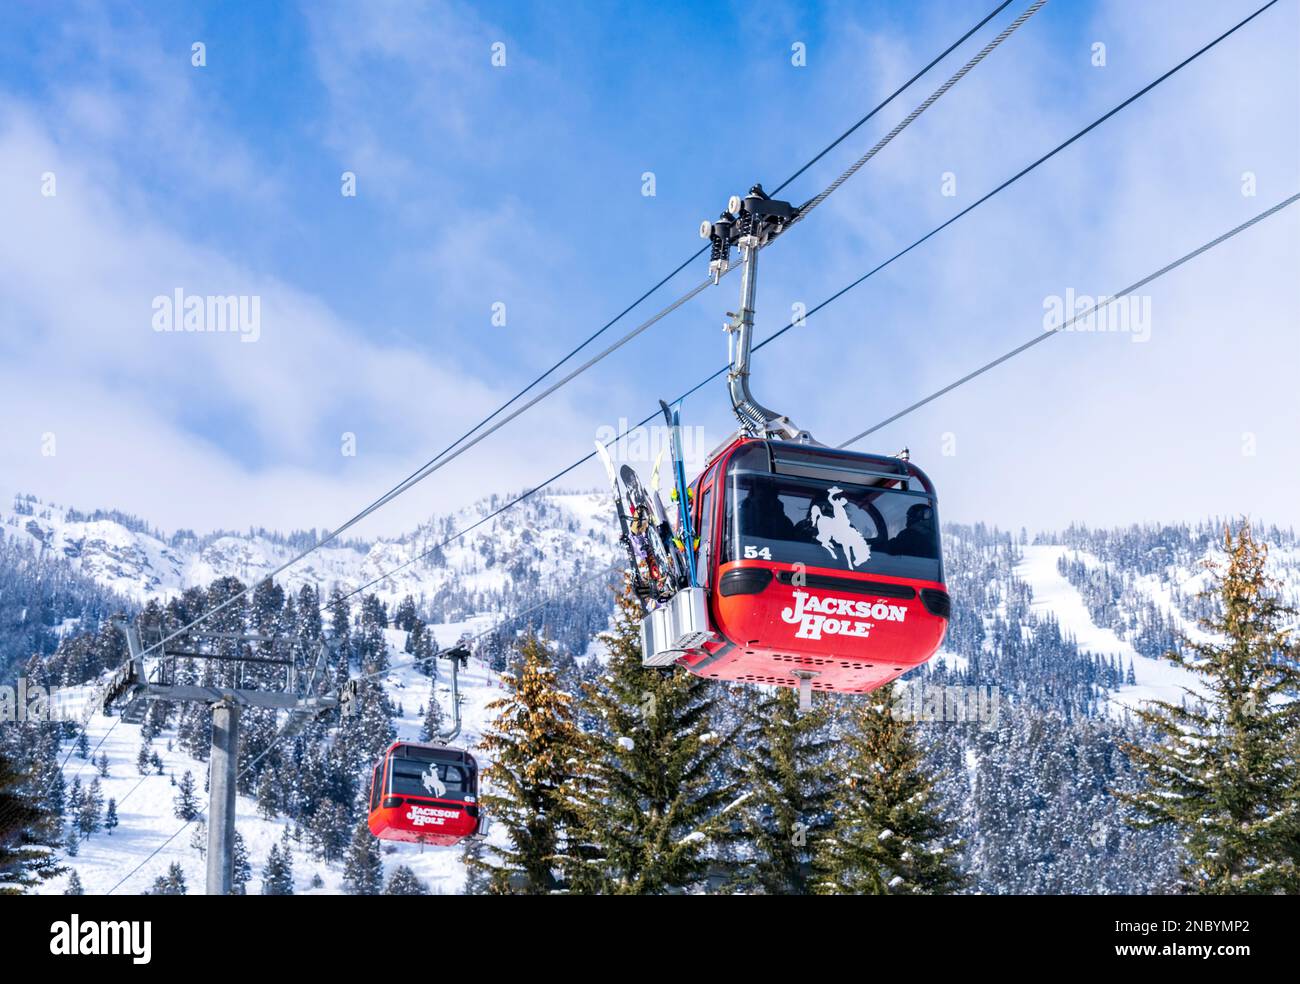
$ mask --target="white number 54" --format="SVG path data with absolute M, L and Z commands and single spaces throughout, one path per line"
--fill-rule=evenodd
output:
M 746 545 L 744 548 L 744 559 L 762 559 L 770 561 L 772 559 L 770 549 L 765 547 L 761 549 L 752 545 Z

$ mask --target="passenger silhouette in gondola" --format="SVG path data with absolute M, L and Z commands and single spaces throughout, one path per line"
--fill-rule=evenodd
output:
M 925 558 L 933 558 L 937 557 L 933 509 L 929 504 L 920 503 L 910 506 L 907 512 L 905 528 L 889 542 L 889 552 L 901 555 Z
M 756 478 L 739 509 L 740 527 L 746 534 L 765 539 L 788 541 L 795 539 L 795 526 L 786 513 L 773 481 L 769 479 Z

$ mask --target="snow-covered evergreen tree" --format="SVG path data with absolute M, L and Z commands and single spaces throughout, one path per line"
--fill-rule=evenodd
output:
M 816 703 L 811 713 L 799 714 L 797 692 L 784 687 L 774 692 L 761 692 L 756 698 L 744 733 L 739 743 L 743 771 L 742 786 L 747 796 L 740 811 L 740 835 L 748 854 L 738 884 L 768 894 L 807 894 L 810 890 L 813 850 L 820 839 L 830 828 L 831 771 L 828 751 L 833 744 L 825 701 Z
M 174 813 L 177 818 L 188 822 L 194 820 L 199 814 L 200 809 L 196 793 L 195 782 L 192 772 L 187 770 L 180 781 L 174 803 Z
M 157 876 L 149 893 L 155 895 L 187 895 L 187 887 L 182 866 L 178 862 L 174 862 L 169 865 L 166 874 Z
M 82 801 L 81 807 L 75 820 L 79 831 L 83 838 L 87 838 L 100 830 L 102 826 L 103 796 L 100 781 L 97 776 L 92 781 Z
M 293 854 L 287 838 L 288 831 L 286 827 L 285 836 L 280 844 L 273 844 L 268 854 L 267 861 L 262 872 L 262 895 L 294 895 Z
M 383 865 L 376 838 L 370 832 L 366 824 L 362 821 L 355 829 L 344 864 L 343 885 L 345 891 L 354 895 L 376 895 L 381 893 L 383 882 Z
M 247 882 L 252 878 L 251 862 L 245 842 L 240 833 L 236 831 L 234 836 L 233 847 L 233 877 L 231 895 L 247 895 Z
M 1188 640 L 1169 658 L 1199 677 L 1202 694 L 1179 705 L 1164 700 L 1138 710 L 1138 716 L 1160 736 L 1156 743 L 1131 745 L 1131 753 L 1146 779 L 1146 788 L 1124 797 L 1143 812 L 1138 825 L 1171 825 L 1179 830 L 1191 858 L 1183 874 L 1188 889 L 1201 894 L 1300 893 L 1300 701 L 1300 649 L 1291 639 L 1288 623 L 1297 612 L 1279 601 L 1277 583 L 1265 573 L 1267 550 L 1244 520 L 1235 532 L 1224 529 L 1226 565 L 1210 564 L 1216 582 L 1205 594 L 1218 600 L 1220 613 L 1202 619 L 1202 628 L 1212 635 L 1211 641 Z
M 420 740 L 424 742 L 436 742 L 445 729 L 444 718 L 437 696 L 436 683 L 431 685 L 431 690 L 420 733 Z
M 575 820 L 570 802 L 572 774 L 582 739 L 574 723 L 573 696 L 558 689 L 551 651 L 539 638 L 530 635 L 520 644 L 514 672 L 506 675 L 507 695 L 487 706 L 498 715 L 480 742 L 493 761 L 482 774 L 490 791 L 480 797 L 482 806 L 505 833 L 510 845 L 496 848 L 481 862 L 490 874 L 493 893 L 545 894 L 556 890 Z
M 918 744 L 914 725 L 895 716 L 892 684 L 851 705 L 849 728 L 835 758 L 837 786 L 832 804 L 834 818 L 831 829 L 816 844 L 814 887 L 820 894 L 947 894 L 961 887 L 950 823 L 941 816 Z
M 701 881 L 710 862 L 710 850 L 728 822 L 721 809 L 738 793 L 725 759 L 731 740 L 718 736 L 713 718 L 720 689 L 696 676 L 642 667 L 638 628 L 639 605 L 626 594 L 619 599 L 614 631 L 603 638 L 610 654 L 604 674 L 583 694 L 586 717 L 599 721 L 601 727 L 584 735 L 575 771 L 577 779 L 566 794 L 577 805 L 580 849 L 570 851 L 566 867 L 573 891 L 630 894 L 655 894 L 683 890 Z
M 419 879 L 411 868 L 405 865 L 399 865 L 389 878 L 384 890 L 384 895 L 426 895 L 430 894 L 428 885 Z
M 60 869 L 51 850 L 59 837 L 59 819 L 46 812 L 31 793 L 28 775 L 21 771 L 15 762 L 0 750 L 0 894 L 18 894 L 58 873 Z

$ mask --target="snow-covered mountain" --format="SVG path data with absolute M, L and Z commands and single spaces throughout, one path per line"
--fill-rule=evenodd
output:
M 939 726 L 932 734 L 936 756 L 949 762 L 958 814 L 972 845 L 970 863 L 982 891 L 1143 890 L 1143 884 L 1114 880 L 1146 847 L 1126 840 L 1106 858 L 1078 857 L 1030 878 L 1004 860 L 1011 844 L 1033 855 L 1028 821 L 983 814 L 976 790 L 1011 774 L 1028 783 L 1027 764 L 1083 752 L 1069 735 L 1055 757 L 1022 746 L 1044 715 L 1100 721 L 1097 742 L 1112 741 L 1104 721 L 1122 722 L 1126 709 L 1153 698 L 1179 700 L 1194 680 L 1161 656 L 1183 636 L 1202 637 L 1196 619 L 1207 612 L 1205 561 L 1219 558 L 1220 523 L 1093 531 L 1075 526 L 1062 533 L 1017 536 L 981 527 L 952 527 L 945 531 L 945 558 L 955 612 L 943 650 L 921 674 L 944 683 L 999 687 L 1021 710 L 1002 736 L 959 737 Z M 495 497 L 394 539 L 327 547 L 280 579 L 289 589 L 311 583 L 325 599 L 333 587 L 351 590 L 425 553 L 396 576 L 371 588 L 391 609 L 409 593 L 442 647 L 492 627 L 550 588 L 585 610 L 556 648 L 581 656 L 609 613 L 608 572 L 620 557 L 603 493 L 539 493 L 445 547 L 437 546 L 495 511 L 505 499 Z M 271 571 L 312 541 L 314 534 L 163 534 L 139 520 L 114 513 L 87 515 L 25 497 L 0 516 L 4 534 L 119 595 L 140 603 L 233 576 L 247 584 Z M 117 891 L 141 892 L 173 862 L 180 864 L 192 891 L 201 890 L 204 868 L 198 845 L 173 816 L 174 781 L 189 770 L 202 784 L 206 764 L 185 754 L 166 730 L 152 741 L 163 760 L 163 775 L 139 773 L 140 726 L 97 715 L 86 717 L 91 748 L 103 738 L 109 773 L 100 779 L 104 797 L 119 800 L 120 827 L 83 842 L 73 864 L 88 892 L 105 892 L 144 859 L 150 860 Z M 435 685 L 410 665 L 404 631 L 388 629 L 392 670 L 384 680 L 400 738 L 418 738 L 423 708 L 431 698 L 449 708 L 445 677 Z M 1041 777 L 1052 789 L 1034 829 L 1057 837 L 1067 815 L 1090 827 L 1123 827 L 1110 819 L 1106 783 L 1065 793 L 1054 788 L 1074 775 L 1068 764 L 1063 773 Z M 460 892 L 465 876 L 460 850 L 395 845 L 384 854 L 387 871 L 405 863 L 436 892 Z M 477 657 L 462 678 L 465 716 L 463 743 L 473 750 L 491 717 L 486 705 L 502 693 L 499 676 Z M 261 865 L 289 822 L 260 815 L 253 799 L 240 796 L 238 822 L 253 864 L 252 892 L 258 891 Z M 1300 544 L 1292 530 L 1256 529 L 1271 546 L 1270 566 L 1290 602 L 1300 601 Z M 300 850 L 295 855 L 296 891 L 339 892 L 342 867 Z M 98 770 L 74 755 L 66 774 L 88 783 Z M 1065 869 L 1097 873 L 1097 883 L 1061 881 Z M 60 892 L 66 879 L 56 879 L 43 890 Z
M 433 518 L 402 537 L 369 541 L 346 540 L 323 546 L 278 578 L 288 590 L 311 584 L 325 597 L 335 585 L 347 591 L 401 568 L 369 589 L 387 603 L 408 595 L 431 600 L 453 584 L 463 592 L 506 590 L 518 576 L 565 580 L 580 572 L 607 568 L 614 561 L 616 545 L 605 495 L 589 492 L 537 494 L 443 547 L 443 543 L 497 510 L 508 498 L 493 496 L 452 515 Z M 167 535 L 132 517 L 114 512 L 83 513 L 25 495 L 0 514 L 0 529 L 41 551 L 67 560 L 74 570 L 114 593 L 141 603 L 153 598 L 167 599 L 191 587 L 205 587 L 219 577 L 233 576 L 248 585 L 268 574 L 316 541 L 315 531 L 285 535 L 261 530 L 246 533 L 220 532 L 199 537 L 187 531 Z

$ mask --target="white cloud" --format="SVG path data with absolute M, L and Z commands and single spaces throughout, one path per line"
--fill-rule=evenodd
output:
M 0 383 L 7 423 L 0 441 L 0 483 L 79 506 L 126 508 L 166 527 L 331 525 L 385 489 L 516 387 L 602 318 L 601 267 L 623 262 L 602 245 L 593 265 L 540 226 L 525 189 L 470 200 L 438 164 L 439 153 L 490 158 L 511 151 L 464 121 L 485 104 L 494 75 L 465 71 L 500 31 L 461 9 L 432 5 L 415 12 L 388 6 L 373 20 L 335 8 L 311 11 L 315 58 L 329 100 L 321 138 L 375 195 L 403 245 L 393 267 L 426 296 L 439 341 L 375 333 L 212 237 L 185 212 L 153 213 L 137 133 L 164 173 L 217 209 L 223 197 L 281 222 L 280 179 L 218 114 L 196 131 L 195 116 L 211 108 L 148 33 L 89 23 L 74 34 L 101 59 L 83 83 L 58 87 L 48 104 L 0 103 L 0 207 L 8 222 L 0 241 Z M 1111 291 L 1296 189 L 1295 10 L 1280 6 L 1104 127 L 756 357 L 755 393 L 827 441 L 838 441 L 1035 333 L 1047 293 Z M 1184 518 L 1246 510 L 1293 522 L 1294 452 L 1300 441 L 1294 373 L 1300 217 L 1280 216 L 1151 288 L 1155 332 L 1148 344 L 1082 334 L 1054 339 L 865 443 L 888 452 L 905 443 L 940 482 L 945 518 L 1036 526 Z M 758 318 L 764 330 L 786 323 L 793 299 L 814 304 L 1130 93 L 1246 13 L 1207 4 L 1204 16 L 1181 16 L 1177 4 L 1103 6 L 1094 23 L 1062 27 L 1051 4 L 765 259 Z M 726 346 L 713 328 L 736 297 L 732 278 L 566 392 L 441 472 L 361 532 L 400 530 L 432 509 L 538 480 L 589 449 L 596 426 L 649 412 L 648 394 L 672 396 L 721 363 Z M 765 84 L 772 117 L 790 119 L 780 159 L 802 154 L 952 39 L 951 18 L 902 45 L 895 30 L 841 23 L 842 46 L 810 55 L 837 60 L 835 70 Z M 160 335 L 149 329 L 150 300 L 179 286 L 191 293 L 251 293 L 262 297 L 262 338 L 254 345 L 224 336 Z M 868 146 L 944 76 L 937 72 L 861 131 L 789 192 L 795 198 Z M 687 418 L 719 439 L 730 426 L 719 382 L 687 406 Z M 530 82 L 554 92 L 556 113 L 587 100 L 511 49 Z M 510 303 L 511 334 L 484 345 L 489 300 Z M 1094 36 L 1108 39 L 1110 67 L 1097 73 L 1081 54 Z M 409 92 L 409 106 L 382 119 L 372 110 L 395 91 Z M 555 114 L 518 122 L 541 147 Z M 130 84 L 108 96 L 102 66 L 129 73 Z M 58 172 L 58 198 L 39 196 L 39 173 Z M 1241 171 L 1258 173 L 1259 198 L 1240 197 Z M 958 174 L 957 201 L 938 195 L 943 171 Z M 342 431 L 358 433 L 358 458 L 338 454 Z M 40 456 L 40 434 L 57 433 L 58 456 Z M 944 433 L 957 435 L 957 457 L 939 454 Z M 599 473 L 590 467 L 565 481 L 596 485 Z M 1256 434 L 1256 455 L 1242 455 L 1243 433 Z
M 421 351 L 371 343 L 317 300 L 136 214 L 127 214 L 95 176 L 56 146 L 31 118 L 11 105 L 0 110 L 0 170 L 29 178 L 0 185 L 0 208 L 23 233 L 0 236 L 0 289 L 7 301 L 0 318 L 4 359 L 0 372 L 7 422 L 0 448 L 6 485 L 85 507 L 108 505 L 134 510 L 165 526 L 331 525 L 386 488 L 503 399 L 505 392 Z M 222 334 L 157 333 L 150 326 L 152 298 L 179 287 L 191 294 L 247 294 L 261 296 L 261 336 L 253 345 Z M 368 528 L 390 530 L 482 492 L 482 456 L 471 466 L 467 455 Z M 493 491 L 537 479 L 535 462 L 521 452 L 552 449 L 559 439 L 520 424 L 491 444 Z M 41 197 L 38 176 L 46 169 L 61 175 L 56 198 Z M 340 455 L 340 434 L 357 433 L 359 450 L 356 460 Z M 40 434 L 55 433 L 59 452 L 52 460 L 41 455 Z M 550 407 L 548 420 L 572 422 L 562 402 Z
M 755 391 L 829 442 L 853 434 L 1036 334 L 1047 294 L 1113 292 L 1300 188 L 1294 47 L 1297 11 L 1279 6 L 1069 149 L 757 356 Z M 1155 334 L 1145 346 L 1121 337 L 1074 335 L 1054 339 L 866 440 L 861 448 L 892 451 L 905 444 L 940 482 L 946 518 L 1057 528 L 1074 520 L 1103 524 L 1250 511 L 1284 522 L 1295 520 L 1293 449 L 1300 445 L 1300 404 L 1289 380 L 1300 351 L 1296 322 L 1300 205 L 1151 286 Z M 961 208 L 1253 10 L 1253 4 L 1207 7 L 1203 17 L 1182 16 L 1179 5 L 1121 5 L 1101 10 L 1094 25 L 1079 31 L 1051 19 L 1070 13 L 1050 5 L 884 151 L 766 260 L 760 323 L 778 327 L 793 298 L 814 304 Z M 954 60 L 900 99 L 818 171 L 827 177 L 873 142 L 961 62 Z M 858 93 L 882 91 L 874 65 L 841 76 L 843 86 Z M 1086 62 L 1087 42 L 1098 35 L 1108 39 L 1110 67 L 1095 71 Z M 1259 198 L 1240 196 L 1242 170 L 1259 173 Z M 939 195 L 941 173 L 957 172 L 958 199 Z M 1242 457 L 1242 432 L 1259 432 L 1258 453 Z M 940 443 L 947 432 L 957 435 L 957 456 L 943 458 Z M 902 63 L 920 65 L 928 54 L 917 42 Z

